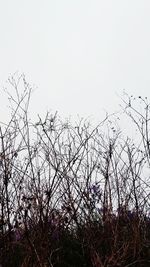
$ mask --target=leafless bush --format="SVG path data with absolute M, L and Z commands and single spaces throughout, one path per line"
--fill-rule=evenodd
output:
M 1 123 L 0 132 L 0 238 L 3 243 L 1 250 L 1 259 L 3 266 L 54 266 L 53 254 L 57 255 L 55 259 L 56 266 L 60 266 L 59 262 L 62 251 L 61 240 L 65 230 L 76 237 L 82 248 L 82 253 L 88 253 L 91 266 L 142 266 L 144 254 L 143 249 L 148 247 L 149 234 L 147 230 L 149 205 L 150 184 L 149 177 L 150 156 L 149 125 L 149 107 L 148 100 L 140 98 L 143 110 L 139 112 L 131 103 L 131 99 L 123 102 L 123 110 L 135 124 L 140 135 L 135 143 L 130 137 L 125 137 L 117 125 L 111 126 L 116 115 L 106 117 L 99 125 L 93 128 L 87 120 L 81 120 L 75 123 L 68 121 L 62 121 L 57 114 L 47 114 L 43 121 L 39 115 L 36 124 L 29 119 L 28 111 L 31 88 L 22 74 L 17 80 L 13 76 L 9 81 L 16 94 L 9 95 L 11 106 L 11 120 L 7 125 Z M 14 258 L 5 259 L 6 253 L 11 250 L 14 244 L 20 246 L 23 252 L 21 265 L 14 265 Z M 23 93 L 19 93 L 18 88 L 21 82 L 24 88 Z M 56 246 L 53 245 L 54 239 Z

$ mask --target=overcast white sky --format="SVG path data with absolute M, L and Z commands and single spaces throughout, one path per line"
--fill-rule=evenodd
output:
M 146 96 L 150 97 L 150 0 L 52 0 L 0 0 L 0 83 L 2 88 L 8 76 L 16 71 L 24 72 L 29 82 L 37 86 L 32 97 L 32 108 L 35 113 L 40 113 L 47 110 L 58 111 L 60 114 L 65 116 L 77 114 L 81 116 L 91 116 L 100 117 L 103 109 L 110 111 L 115 111 L 119 106 L 120 99 L 116 95 L 122 93 L 123 87 L 129 94 Z M 4 104 L 2 89 L 0 92 L 1 96 L 0 100 L 1 108 Z

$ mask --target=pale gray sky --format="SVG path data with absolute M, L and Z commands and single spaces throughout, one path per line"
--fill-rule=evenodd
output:
M 104 108 L 109 111 L 115 111 L 118 107 L 120 101 L 116 94 L 121 94 L 123 87 L 130 94 L 137 95 L 150 96 L 150 0 L 45 0 L 0 0 L 0 83 L 2 88 L 8 76 L 16 71 L 25 72 L 27 79 L 31 84 L 35 84 L 37 88 L 33 95 L 32 104 L 32 108 L 35 113 L 40 113 L 48 109 L 54 111 L 58 110 L 60 115 L 79 114 L 82 116 L 87 116 L 92 115 L 98 118 Z M 4 105 L 2 90 L 1 92 L 0 104 Z

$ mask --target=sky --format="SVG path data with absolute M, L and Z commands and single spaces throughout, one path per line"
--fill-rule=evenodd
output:
M 136 96 L 140 95 L 150 97 L 150 0 L 54 0 L 6 0 L 4 1 L 0 0 L 0 109 L 0 121 L 5 117 L 4 110 L 7 102 L 4 96 L 3 88 L 7 86 L 7 78 L 15 72 L 24 73 L 28 82 L 35 88 L 32 95 L 31 106 L 31 111 L 34 115 L 38 113 L 40 114 L 48 110 L 53 112 L 57 111 L 60 115 L 65 117 L 78 115 L 82 117 L 93 117 L 101 119 L 105 112 L 114 112 L 118 110 L 123 89 L 128 93 Z

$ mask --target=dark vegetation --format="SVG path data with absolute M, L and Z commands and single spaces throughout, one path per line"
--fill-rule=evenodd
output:
M 4 267 L 90 267 L 150 267 L 150 127 L 150 106 L 147 99 L 140 97 L 136 99 L 126 96 L 122 101 L 122 111 L 132 123 L 132 128 L 135 132 L 135 139 L 127 137 L 120 130 L 117 123 L 117 115 L 107 116 L 96 128 L 92 127 L 88 121 L 80 120 L 77 124 L 66 120 L 62 121 L 58 116 L 47 113 L 44 120 L 38 115 L 38 122 L 34 123 L 28 118 L 28 109 L 31 90 L 23 75 L 17 79 L 12 77 L 9 82 L 14 91 L 9 97 L 11 106 L 11 118 L 8 124 L 1 123 L 0 130 L 0 264 Z M 24 88 L 23 93 L 20 92 L 20 86 Z

